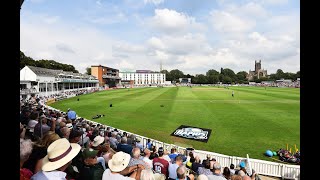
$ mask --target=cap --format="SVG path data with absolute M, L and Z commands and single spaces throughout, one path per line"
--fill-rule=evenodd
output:
M 95 150 L 91 148 L 85 148 L 82 153 L 84 159 L 89 158 L 93 158 L 97 156 L 98 150 Z
M 163 147 L 159 147 L 158 152 L 164 152 L 164 151 Z

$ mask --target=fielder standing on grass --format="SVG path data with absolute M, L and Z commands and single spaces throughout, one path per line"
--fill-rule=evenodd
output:
M 232 97 L 234 97 L 234 91 L 232 91 Z

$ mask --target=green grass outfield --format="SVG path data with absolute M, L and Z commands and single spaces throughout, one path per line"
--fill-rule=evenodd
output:
M 193 147 L 197 149 L 205 150 L 232 156 L 246 157 L 246 153 L 252 158 L 267 160 L 273 160 L 264 156 L 264 152 L 268 149 L 276 151 L 282 148 L 286 148 L 286 143 L 294 150 L 294 143 L 300 150 L 300 89 L 296 88 L 254 87 L 230 87 L 229 89 L 214 87 L 195 87 L 191 88 L 187 87 L 172 88 L 144 88 L 112 90 L 83 95 L 57 102 L 50 106 L 65 111 L 70 108 L 76 111 L 79 116 L 90 119 L 97 114 L 103 114 L 107 115 L 94 121 L 165 142 L 187 147 Z M 188 125 L 192 126 L 212 129 L 211 135 L 207 143 L 175 137 L 170 135 L 179 125 Z M 108 106 L 111 102 L 115 106 L 111 108 Z M 235 97 L 231 96 L 233 89 L 235 93 Z M 76 100 L 80 97 L 80 101 Z M 164 107 L 160 107 L 163 103 Z

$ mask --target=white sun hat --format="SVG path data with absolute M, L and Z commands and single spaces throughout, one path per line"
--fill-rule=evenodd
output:
M 101 136 L 100 137 L 99 135 L 95 137 L 93 142 L 92 145 L 92 146 L 96 147 L 102 143 L 103 141 L 104 143 L 105 138 Z
M 108 161 L 108 165 L 111 171 L 114 172 L 119 172 L 125 169 L 128 165 L 131 157 L 130 156 L 130 155 L 121 151 L 118 152 L 112 156 L 112 159 Z
M 81 149 L 80 145 L 75 143 L 71 143 L 65 138 L 61 138 L 51 143 L 47 149 L 47 154 L 43 159 L 43 163 L 42 170 L 45 171 L 50 171 L 55 170 L 61 167 L 66 164 L 70 161 L 79 153 Z

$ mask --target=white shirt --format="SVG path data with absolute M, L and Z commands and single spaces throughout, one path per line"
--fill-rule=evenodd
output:
M 111 169 L 106 169 L 103 174 L 102 179 L 103 180 L 135 180 L 135 179 L 130 177 L 126 177 L 122 175 L 117 173 L 118 174 L 112 174 L 110 170 Z
M 145 162 L 146 162 L 146 164 L 150 167 L 148 168 L 153 169 L 153 165 L 152 160 L 148 159 L 150 158 L 145 157 L 144 156 L 142 160 Z
M 43 172 L 45 171 L 40 171 L 33 175 L 30 180 L 66 180 L 66 178 L 65 178 L 67 174 L 65 172 L 53 170 L 54 171 Z
M 177 172 L 176 171 L 179 166 L 179 164 L 178 166 L 175 162 L 174 164 L 170 163 L 169 166 L 168 170 L 169 172 L 169 178 L 176 179 L 177 177 Z

